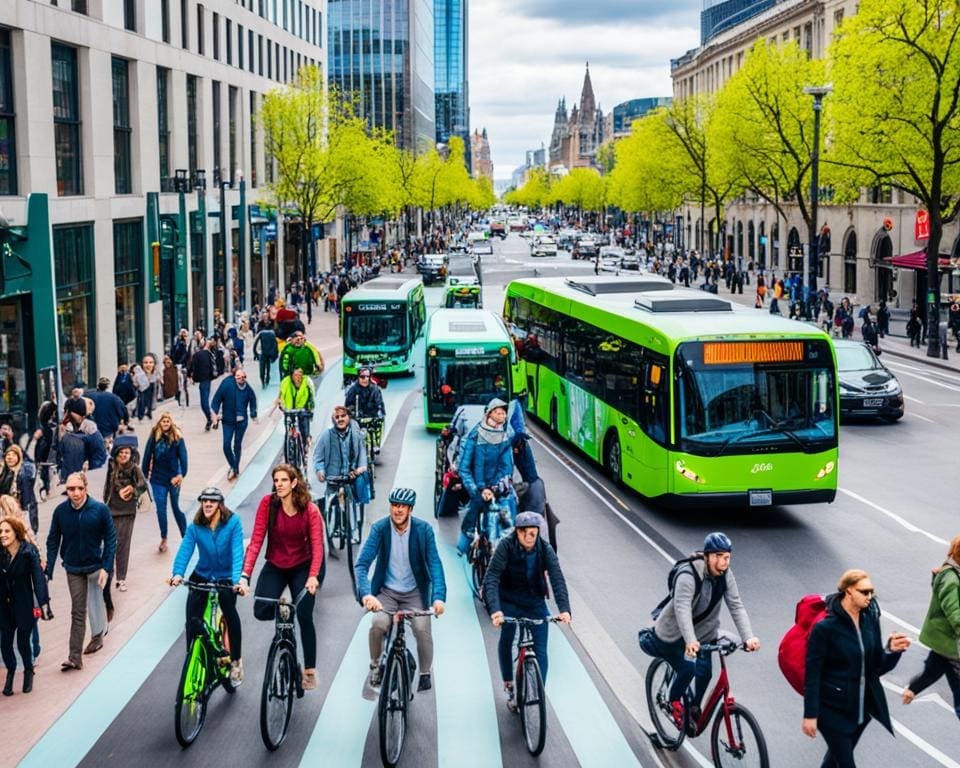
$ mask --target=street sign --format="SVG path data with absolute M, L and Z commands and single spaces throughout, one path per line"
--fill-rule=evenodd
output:
M 915 219 L 915 240 L 919 242 L 928 240 L 930 235 L 930 218 L 928 212 L 922 209 L 917 211 Z

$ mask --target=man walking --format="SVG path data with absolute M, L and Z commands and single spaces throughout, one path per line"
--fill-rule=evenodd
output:
M 211 382 L 217 376 L 216 361 L 212 349 L 216 343 L 212 341 L 205 346 L 199 349 L 192 357 L 189 370 L 189 377 L 199 385 L 200 401 L 201 408 L 206 418 L 205 431 L 211 430 L 212 422 L 210 404 L 210 394 Z
M 253 345 L 253 358 L 259 362 L 259 372 L 262 388 L 268 386 L 270 381 L 270 373 L 272 365 L 279 355 L 277 339 L 273 323 L 270 319 L 269 313 L 265 311 L 261 314 L 261 320 L 258 332 L 254 338 Z
M 242 368 L 238 368 L 232 377 L 227 377 L 222 381 L 214 395 L 211 405 L 214 422 L 223 421 L 223 451 L 230 468 L 226 479 L 233 480 L 239 475 L 242 443 L 243 437 L 248 425 L 248 418 L 257 420 L 257 399 L 252 387 L 248 386 L 246 373 Z
M 69 475 L 66 480 L 67 500 L 57 506 L 53 514 L 47 539 L 47 579 L 52 581 L 58 550 L 67 576 L 72 608 L 68 659 L 60 665 L 62 671 L 80 670 L 83 666 L 81 654 L 91 654 L 102 648 L 104 635 L 107 629 L 107 616 L 102 591 L 112 570 L 116 549 L 116 534 L 111 514 L 106 505 L 89 497 L 86 476 L 80 471 Z M 86 619 L 89 614 L 92 636 L 87 648 L 83 649 Z

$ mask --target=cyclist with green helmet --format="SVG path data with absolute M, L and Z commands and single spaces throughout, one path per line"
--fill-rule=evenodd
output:
M 237 685 L 243 680 L 242 654 L 242 628 L 236 605 L 236 592 L 246 596 L 248 589 L 240 581 L 244 550 L 241 518 L 225 506 L 223 493 L 217 487 L 207 487 L 198 496 L 200 505 L 192 523 L 188 526 L 176 555 L 169 583 L 174 586 L 181 584 L 194 550 L 198 550 L 198 562 L 188 581 L 195 583 L 214 582 L 223 586 L 218 590 L 220 607 L 227 624 L 231 662 L 231 680 Z M 190 591 L 187 598 L 186 621 L 188 644 L 193 636 L 193 629 L 201 624 L 208 597 L 206 591 Z
M 374 523 L 355 565 L 357 589 L 361 604 L 369 611 L 375 613 L 369 633 L 370 667 L 370 686 L 377 687 L 381 680 L 380 659 L 393 616 L 399 610 L 425 610 L 431 606 L 437 616 L 443 614 L 446 597 L 446 585 L 433 528 L 428 522 L 412 516 L 417 494 L 410 488 L 395 488 L 389 495 L 390 514 Z M 413 618 L 412 628 L 416 641 L 420 674 L 418 692 L 432 688 L 433 643 L 429 616 Z M 376 560 L 372 581 L 369 572 Z

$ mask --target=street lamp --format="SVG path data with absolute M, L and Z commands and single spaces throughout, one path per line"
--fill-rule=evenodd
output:
M 811 159 L 812 166 L 811 173 L 811 216 L 808 232 L 808 279 L 809 299 L 813 301 L 817 288 L 817 278 L 819 258 L 819 246 L 817 230 L 819 187 L 818 173 L 819 159 L 819 132 L 823 98 L 833 90 L 832 83 L 821 86 L 808 86 L 803 89 L 805 94 L 813 96 L 814 121 L 813 144 Z

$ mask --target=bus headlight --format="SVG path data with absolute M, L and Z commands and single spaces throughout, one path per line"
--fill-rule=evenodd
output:
M 834 470 L 836 465 L 834 461 L 829 461 L 817 472 L 816 479 L 820 480 L 831 474 Z
M 695 483 L 702 484 L 706 481 L 703 478 L 688 468 L 687 468 L 683 460 L 677 460 L 675 466 L 678 473 L 679 473 L 688 480 Z

